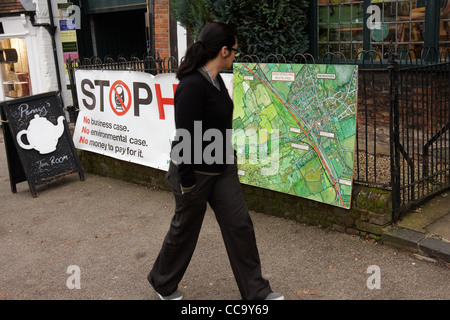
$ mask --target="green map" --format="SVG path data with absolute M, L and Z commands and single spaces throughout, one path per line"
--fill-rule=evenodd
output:
M 357 89 L 357 66 L 343 65 L 234 63 L 233 68 L 233 98 L 234 102 L 233 139 L 238 155 L 238 172 L 242 183 L 291 194 L 343 208 L 350 209 L 352 186 L 356 125 Z

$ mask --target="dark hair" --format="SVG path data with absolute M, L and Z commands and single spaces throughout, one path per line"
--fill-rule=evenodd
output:
M 236 32 L 232 27 L 224 23 L 218 22 L 213 22 L 206 25 L 200 32 L 198 41 L 190 45 L 187 50 L 185 56 L 176 73 L 177 78 L 180 80 L 186 75 L 196 70 L 210 60 L 215 58 L 224 45 L 231 50 L 232 46 L 236 43 Z

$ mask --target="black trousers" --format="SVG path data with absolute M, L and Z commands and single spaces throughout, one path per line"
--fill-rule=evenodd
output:
M 272 291 L 268 281 L 262 277 L 260 261 L 253 226 L 238 178 L 236 165 L 229 164 L 223 173 L 219 175 L 196 174 L 196 186 L 194 190 L 182 195 L 179 187 L 177 175 L 177 167 L 171 163 L 167 176 L 175 198 L 175 213 L 159 254 L 148 276 L 149 282 L 158 293 L 164 296 L 172 294 L 177 288 L 189 264 L 197 242 L 208 202 L 215 214 L 220 228 L 230 262 L 242 299 L 247 300 L 263 299 Z

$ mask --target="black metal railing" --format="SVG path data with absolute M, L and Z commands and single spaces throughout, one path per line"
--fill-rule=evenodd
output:
M 147 55 L 142 58 L 134 56 L 128 60 L 123 56 L 119 56 L 116 60 L 109 56 L 105 57 L 103 60 L 98 57 L 84 58 L 73 60 L 68 60 L 66 63 L 74 69 L 103 70 L 125 70 L 145 72 L 155 75 L 161 73 L 174 72 L 178 67 L 178 63 L 175 57 L 155 58 L 149 55 Z
M 251 55 L 240 56 L 236 61 L 241 62 L 274 63 L 330 64 L 354 64 L 359 66 L 358 87 L 357 127 L 354 178 L 355 183 L 386 189 L 392 191 L 392 221 L 397 221 L 402 213 L 433 195 L 450 187 L 450 48 L 425 49 L 420 52 L 409 51 L 401 57 L 397 57 L 393 47 L 383 57 L 375 51 L 363 51 L 358 54 L 357 59 L 349 60 L 341 53 L 327 53 L 319 60 L 308 54 L 298 54 L 290 59 L 278 54 L 272 54 L 263 58 Z M 66 61 L 74 100 L 74 110 L 78 109 L 74 77 L 74 70 L 81 69 L 126 70 L 145 72 L 155 74 L 173 72 L 177 69 L 178 64 L 175 58 L 156 58 L 150 57 L 126 59 L 120 56 L 117 60 L 108 57 L 102 60 L 95 58 Z
M 395 147 L 391 152 L 391 160 L 393 164 L 392 175 L 396 177 L 392 182 L 394 214 L 394 220 L 398 219 L 401 212 L 445 189 L 450 186 L 450 60 L 447 49 L 445 57 L 411 61 L 408 65 L 403 66 L 393 63 L 390 71 L 394 88 L 397 88 L 392 101 L 391 124 L 392 128 L 391 135 Z M 428 55 L 432 56 L 436 54 L 430 51 Z

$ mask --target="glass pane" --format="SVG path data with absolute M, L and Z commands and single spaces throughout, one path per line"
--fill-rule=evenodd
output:
M 328 29 L 326 25 L 324 26 L 320 25 L 319 28 L 319 42 L 328 42 L 328 37 L 329 37 L 328 33 Z
M 444 2 L 442 7 L 440 10 L 440 32 L 439 30 L 440 43 L 447 45 L 450 43 L 450 1 L 446 1 L 448 2 Z
M 351 27 L 347 27 L 349 28 L 345 28 L 341 29 L 340 37 L 341 41 L 350 42 L 352 41 L 352 31 Z
M 329 41 L 340 41 L 340 37 L 339 28 L 333 28 L 335 29 L 331 29 L 330 32 L 329 37 Z
M 361 1 L 354 1 L 352 4 L 352 22 L 361 23 L 363 22 L 364 16 L 364 9 L 363 2 Z
M 387 23 L 382 23 L 380 24 L 375 26 L 371 31 L 371 38 L 373 42 L 382 42 L 386 40 L 389 37 L 390 33 L 390 25 Z
M 320 44 L 319 42 L 319 57 L 323 57 L 327 52 L 331 51 L 327 44 Z
M 321 23 L 328 24 L 329 22 L 329 7 L 325 6 L 319 6 L 318 14 L 319 16 L 318 20 L 320 24 Z
M 339 51 L 346 57 L 351 58 L 352 51 L 352 47 L 350 43 L 342 43 Z
M 440 23 L 440 43 L 446 43 L 446 44 L 450 43 L 450 20 L 448 20 Z
M 352 25 L 352 41 L 361 41 L 361 45 L 362 44 L 363 38 L 363 24 L 361 23 L 357 23 Z
M 397 11 L 399 3 L 387 2 L 389 3 L 384 2 L 380 7 L 381 11 L 381 18 L 382 22 L 392 22 L 397 20 L 398 11 Z M 405 12 L 407 11 L 406 9 Z
M 4 93 L 5 97 L 15 98 L 27 96 L 31 95 L 31 87 L 28 62 L 26 46 L 24 40 L 11 38 L 0 41 L 0 61 L 1 77 L 3 84 Z
M 352 59 L 363 59 L 364 55 L 359 53 L 363 51 L 363 47 L 362 43 L 360 44 L 353 44 L 352 51 Z
M 351 23 L 352 21 L 352 8 L 351 4 L 343 4 L 338 7 L 339 9 L 340 18 L 339 23 L 344 24 L 346 25 Z

